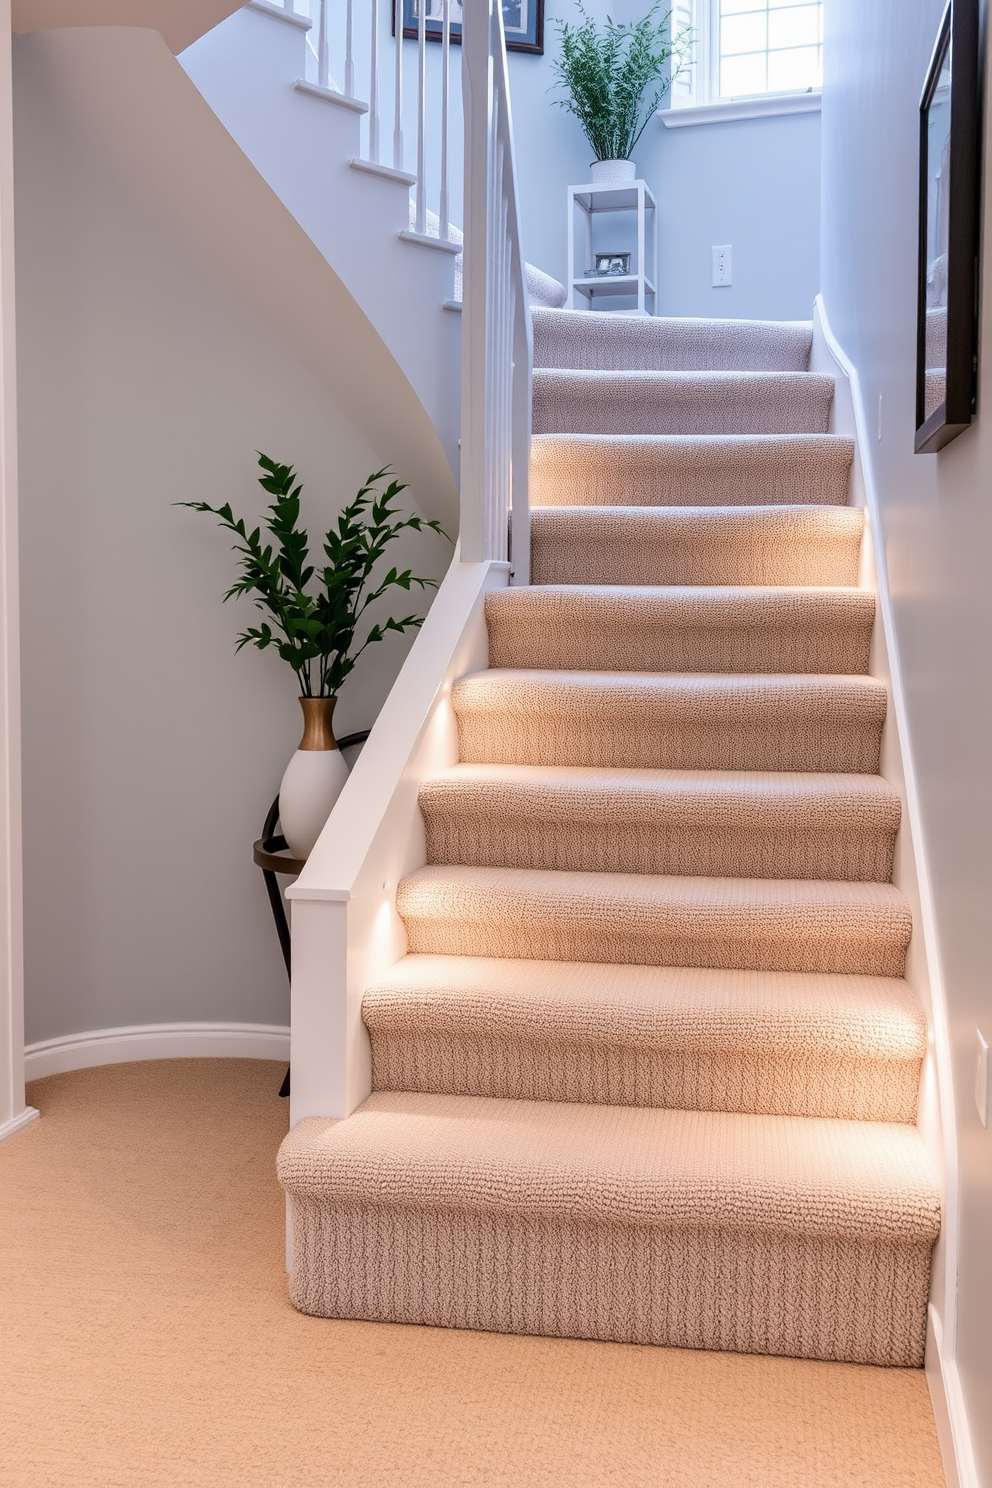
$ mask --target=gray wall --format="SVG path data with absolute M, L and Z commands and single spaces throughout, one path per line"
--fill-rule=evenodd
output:
M 870 427 L 876 429 L 878 399 L 882 398 L 882 431 L 872 453 L 922 813 L 952 1037 L 959 1160 L 961 1236 L 957 1357 L 983 1483 L 992 1483 L 992 1148 L 992 1132 L 981 1127 L 974 1102 L 976 1026 L 992 1039 L 989 927 L 992 898 L 992 668 L 988 659 L 992 637 L 992 424 L 988 407 L 992 396 L 992 239 L 985 237 L 979 418 L 970 429 L 937 456 L 913 455 L 918 100 L 944 0 L 829 0 L 827 7 L 827 72 L 823 114 L 823 293 L 831 326 L 859 371 Z
M 77 96 L 70 105 L 47 71 L 45 48 L 34 37 L 15 42 L 15 130 L 22 603 L 26 982 L 26 1037 L 29 1042 L 102 1027 L 173 1021 L 288 1022 L 288 994 L 260 874 L 251 863 L 251 845 L 301 731 L 294 676 L 273 653 L 234 653 L 234 637 L 254 613 L 244 602 L 220 606 L 234 569 L 229 544 L 210 519 L 171 505 L 186 498 L 229 499 L 248 517 L 260 513 L 266 499 L 255 483 L 255 449 L 295 462 L 308 484 L 308 517 L 324 525 L 383 455 L 368 446 L 287 344 L 176 236 L 145 215 L 130 187 L 89 139 Z M 336 722 L 343 733 L 371 723 L 397 672 L 407 642 L 392 637 L 364 660 L 344 694 Z M 427 572 L 440 573 L 451 551 L 432 536 L 407 557 Z
M 809 318 L 819 285 L 819 115 L 807 114 L 668 129 L 652 118 L 635 151 L 635 158 L 659 205 L 659 313 L 722 317 Z M 564 281 L 566 274 L 566 185 L 588 180 L 591 152 L 576 119 L 556 105 L 552 62 L 558 51 L 557 17 L 577 18 L 573 0 L 548 0 L 544 57 L 509 54 L 517 165 L 526 252 L 532 262 Z M 734 284 L 728 288 L 711 287 L 711 246 L 731 242 L 734 250 Z M 602 0 L 586 8 L 600 20 L 610 7 Z

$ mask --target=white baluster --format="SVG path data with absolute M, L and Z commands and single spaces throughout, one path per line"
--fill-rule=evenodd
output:
M 370 80 L 369 97 L 369 132 L 368 151 L 369 159 L 374 163 L 379 163 L 379 76 L 378 0 L 371 0 Z
M 404 153 L 402 119 L 403 85 L 403 0 L 393 0 L 395 24 L 395 67 L 394 100 L 393 166 L 397 170 L 402 170 Z
M 323 88 L 328 88 L 330 77 L 329 54 L 328 17 L 328 0 L 320 0 L 318 23 L 318 50 L 317 54 L 318 70 L 318 85 Z M 293 9 L 292 0 L 288 0 L 287 9 Z
M 345 94 L 350 97 L 355 97 L 354 76 L 354 18 L 353 14 L 354 0 L 347 0 L 346 9 L 345 64 Z M 321 0 L 322 12 L 328 0 Z
M 418 19 L 417 35 L 418 55 L 417 132 L 417 147 L 416 170 L 417 177 L 415 231 L 421 234 L 426 234 L 425 134 L 426 130 L 426 20 L 428 0 L 416 0 Z
M 448 238 L 450 213 L 448 176 L 449 168 L 449 97 L 450 63 L 450 0 L 443 0 L 443 13 L 441 55 L 441 110 L 440 145 L 439 235 L 443 239 Z

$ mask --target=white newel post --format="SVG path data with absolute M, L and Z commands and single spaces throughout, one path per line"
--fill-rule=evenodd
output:
M 20 719 L 15 331 L 11 29 L 10 0 L 0 0 L 0 1137 L 9 1135 L 38 1115 L 24 1101 L 24 1047 Z

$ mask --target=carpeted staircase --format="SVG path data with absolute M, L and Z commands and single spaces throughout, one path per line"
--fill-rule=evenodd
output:
M 293 1204 L 293 1302 L 312 1314 L 901 1365 L 922 1363 L 931 1250 L 939 1228 L 939 1199 L 915 1119 L 927 1024 L 903 977 L 912 919 L 890 877 L 901 803 L 877 772 L 887 693 L 867 672 L 874 598 L 856 585 L 863 515 L 846 505 L 853 445 L 828 433 L 833 382 L 809 373 L 810 326 L 667 320 L 534 311 L 533 585 L 489 595 L 490 670 L 462 678 L 453 692 L 462 762 L 422 788 L 428 864 L 398 886 L 410 954 L 364 996 L 375 1092 L 347 1121 L 306 1119 L 285 1139 L 279 1172 Z

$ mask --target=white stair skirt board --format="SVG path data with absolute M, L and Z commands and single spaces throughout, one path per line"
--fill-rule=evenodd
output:
M 349 160 L 349 168 L 388 180 L 408 188 L 416 184 L 416 175 L 380 163 L 357 158 Z
M 399 231 L 398 237 L 402 241 L 422 246 L 454 256 L 458 256 L 462 251 L 461 243 L 442 238 L 407 230 Z
M 324 87 L 304 80 L 300 80 L 295 83 L 296 90 L 324 101 L 362 115 L 368 113 L 369 107 L 368 103 L 350 96 L 330 87 Z
M 225 1057 L 289 1061 L 289 1027 L 243 1023 L 199 1023 L 191 1022 L 110 1028 L 73 1034 L 28 1045 L 25 1050 L 25 1079 L 31 1080 L 65 1072 L 108 1064 L 172 1058 Z
M 24 1111 L 0 1125 L 0 1141 L 7 1139 L 38 1119 L 40 1113 L 35 1108 L 27 1107 Z
M 248 0 L 248 8 L 258 11 L 275 19 L 302 30 L 308 31 L 312 28 L 313 22 L 309 17 L 285 8 L 280 4 L 270 3 L 270 0 Z

